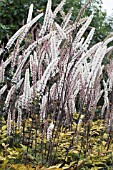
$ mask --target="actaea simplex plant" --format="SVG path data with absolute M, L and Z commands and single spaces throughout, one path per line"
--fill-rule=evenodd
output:
M 81 115 L 84 110 L 84 115 L 86 118 L 86 125 L 88 125 L 95 115 L 97 105 L 101 97 L 103 96 L 104 100 L 102 108 L 100 111 L 101 115 L 105 117 L 107 123 L 111 129 L 113 125 L 113 119 L 112 106 L 109 104 L 112 102 L 109 94 L 112 94 L 113 80 L 113 63 L 112 59 L 106 67 L 102 64 L 104 57 L 113 49 L 113 45 L 109 47 L 109 43 L 113 41 L 113 36 L 106 38 L 103 42 L 99 42 L 91 47 L 90 43 L 93 37 L 96 28 L 90 27 L 90 31 L 87 36 L 84 36 L 93 18 L 93 14 L 85 18 L 81 18 L 81 15 L 90 2 L 90 0 L 81 10 L 75 22 L 71 21 L 72 11 L 72 7 L 67 14 L 63 11 L 63 7 L 67 0 L 62 0 L 53 12 L 52 9 L 52 4 L 51 0 L 48 0 L 45 16 L 42 12 L 34 18 L 32 18 L 33 8 L 33 4 L 30 6 L 26 25 L 22 26 L 9 40 L 5 47 L 0 49 L 1 58 L 0 69 L 0 81 L 1 85 L 0 92 L 1 106 L 1 112 L 7 115 L 7 131 L 8 135 L 13 135 L 17 129 L 22 129 L 26 126 L 24 123 L 27 118 L 32 118 L 32 126 L 36 125 L 36 136 L 39 130 L 42 134 L 42 142 L 44 137 L 48 140 L 50 145 L 47 157 L 51 156 L 53 145 L 55 136 L 58 136 L 56 131 L 60 131 L 62 125 L 71 128 L 73 121 L 73 114 L 78 111 L 79 117 L 78 124 L 82 121 Z M 61 17 L 62 22 L 59 24 L 57 21 L 57 15 L 58 13 Z M 103 70 L 105 70 L 108 78 L 104 81 L 103 74 Z M 39 23 L 43 18 L 43 25 Z M 24 138 L 24 131 L 22 130 L 22 135 Z M 35 35 L 34 37 L 33 30 L 35 30 Z M 24 142 L 23 138 L 22 142 Z

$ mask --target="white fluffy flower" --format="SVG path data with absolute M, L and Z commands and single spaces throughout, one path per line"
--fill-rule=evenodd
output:
M 47 139 L 48 139 L 52 138 L 52 134 L 54 127 L 53 121 L 48 128 L 47 131 Z

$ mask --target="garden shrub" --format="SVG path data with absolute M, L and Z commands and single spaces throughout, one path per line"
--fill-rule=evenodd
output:
M 72 9 L 67 13 L 62 12 L 63 6 L 66 2 L 65 0 L 61 1 L 54 11 L 51 8 L 51 0 L 48 0 L 45 16 L 42 12 L 34 18 L 32 18 L 33 8 L 33 3 L 30 7 L 26 24 L 19 29 L 9 40 L 5 47 L 0 50 L 1 55 L 0 74 L 0 96 L 1 102 L 1 127 L 0 134 L 1 142 L 0 146 L 1 152 L 1 162 L 7 166 L 10 162 L 13 164 L 17 163 L 28 164 L 39 164 L 44 165 L 47 167 L 54 165 L 58 168 L 71 169 L 82 169 L 86 168 L 92 169 L 106 169 L 112 165 L 112 153 L 113 143 L 112 139 L 113 133 L 113 119 L 112 106 L 113 108 L 112 91 L 113 80 L 112 76 L 113 72 L 112 67 L 113 63 L 112 59 L 106 67 L 102 64 L 105 57 L 113 48 L 113 47 L 108 44 L 113 41 L 113 36 L 108 37 L 103 41 L 92 46 L 90 43 L 93 38 L 95 28 L 91 27 L 88 35 L 85 34 L 93 18 L 93 14 L 85 18 L 81 18 L 82 13 L 89 4 L 90 1 L 84 5 L 75 21 L 71 21 Z M 57 16 L 58 12 L 61 16 L 62 23 L 60 25 L 57 21 Z M 43 26 L 38 21 L 43 18 Z M 105 79 L 102 72 L 106 72 L 106 79 Z M 103 99 L 100 106 L 99 104 L 102 97 Z M 100 114 L 97 113 L 98 109 Z

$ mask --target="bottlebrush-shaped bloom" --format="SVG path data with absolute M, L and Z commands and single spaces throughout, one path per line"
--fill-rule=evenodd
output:
M 51 33 L 48 34 L 39 39 L 38 40 L 38 44 L 41 45 L 43 43 L 45 43 L 43 42 L 49 39 L 50 39 L 51 35 Z
M 12 115 L 12 132 L 14 135 L 15 131 L 15 117 L 16 109 L 14 109 Z
M 110 106 L 109 105 L 108 91 L 108 89 L 107 85 L 108 85 L 103 79 L 104 91 L 104 104 L 102 108 L 102 116 L 104 112 L 106 107 Z
M 26 61 L 30 54 L 37 45 L 37 41 L 36 41 L 30 45 L 25 51 L 23 55 L 23 59 L 19 65 L 12 79 L 13 81 L 17 82 L 18 80 L 18 76 L 22 75 L 21 74 L 22 69 Z
M 43 36 L 45 33 L 47 29 L 48 26 L 49 28 L 50 21 L 52 16 L 50 15 L 52 15 L 51 10 L 51 0 L 48 0 L 46 11 L 44 19 L 44 21 L 43 25 L 39 34 L 39 36 Z
M 53 13 L 53 18 L 56 18 L 57 12 L 58 14 L 59 10 L 60 12 L 66 2 L 66 0 L 62 0 L 56 8 Z
M 21 43 L 24 38 L 26 34 L 35 22 L 37 22 L 37 20 L 39 20 L 43 15 L 43 13 L 40 14 L 33 19 L 31 20 L 32 21 L 27 24 L 23 26 L 9 39 L 8 43 L 7 43 L 5 48 L 9 50 L 17 38 L 19 37 L 19 45 Z
M 52 32 L 52 35 L 50 41 L 51 45 L 50 43 L 51 55 L 51 60 L 52 60 L 58 57 L 58 52 L 56 40 L 56 32 Z
M 1 96 L 5 91 L 7 89 L 7 85 L 4 85 L 0 90 L 0 98 Z
M 42 92 L 43 93 L 45 89 L 46 85 L 51 73 L 56 67 L 58 63 L 58 58 L 56 58 L 52 61 L 51 62 L 46 69 L 40 81 L 39 86 L 37 90 Z
M 87 21 L 87 17 L 83 18 L 81 18 L 77 23 L 76 21 L 72 24 L 68 24 L 70 25 L 65 28 L 66 35 L 67 35 L 73 31 L 74 29 L 75 31 L 77 27 L 78 29 L 80 25 L 85 24 L 83 23 Z
M 31 27 L 43 16 L 43 13 L 40 14 L 27 23 L 25 29 L 24 29 L 22 34 L 20 35 L 18 39 L 18 43 L 21 44 L 21 43 L 25 37 Z
M 40 107 L 40 111 L 41 109 L 40 114 L 40 120 L 44 120 L 45 118 L 47 105 L 48 99 L 48 93 L 45 93 L 47 94 L 43 96 L 42 101 Z
M 55 22 L 56 29 L 58 33 L 58 34 L 60 37 L 60 39 L 66 39 L 67 37 L 65 33 L 61 27 L 59 26 L 60 25 Z
M 37 89 L 36 90 L 37 77 L 37 65 L 35 59 L 33 62 L 33 74 L 32 78 L 33 82 L 32 81 L 33 85 L 33 89 L 34 97 L 35 97 Z
M 110 64 L 108 64 L 106 68 L 108 76 L 109 77 L 107 81 L 108 81 L 109 89 L 109 91 L 112 91 L 113 81 L 113 59 L 112 61 L 111 59 Z
M 47 130 L 47 138 L 48 140 L 52 138 L 52 132 L 53 134 L 54 125 L 52 121 Z
M 72 7 L 64 18 L 63 21 L 62 26 L 63 30 L 66 28 L 69 23 L 70 19 L 72 15 L 72 13 L 73 7 Z
M 5 102 L 5 108 L 8 108 L 9 106 L 9 105 L 11 98 L 14 94 L 16 89 L 16 85 L 13 85 L 10 89 L 7 95 Z
M 57 91 L 57 85 L 58 84 L 54 83 L 51 88 L 50 91 L 50 96 L 52 100 L 58 99 L 57 96 L 58 98 Z
M 11 61 L 13 57 L 12 54 L 4 63 L 4 68 L 8 67 L 7 66 Z
M 76 49 L 76 45 L 80 40 L 82 37 L 84 33 L 87 29 L 93 18 L 93 15 L 91 15 L 87 20 L 83 26 L 81 27 L 76 36 L 73 44 L 73 49 L 75 50 Z
M 31 76 L 33 76 L 33 55 L 30 55 L 30 68 Z
M 17 129 L 20 129 L 22 124 L 22 110 L 18 105 L 18 111 L 17 124 Z
M 18 40 L 16 46 L 16 47 L 14 51 L 13 51 L 11 55 L 12 55 L 11 64 L 11 72 L 15 71 L 14 70 L 14 66 L 15 67 L 17 63 L 17 59 L 19 52 L 19 45 Z
M 24 84 L 23 94 L 22 99 L 22 106 L 23 108 L 27 108 L 30 102 L 31 98 L 30 84 L 29 75 L 29 69 L 30 68 L 26 69 L 25 77 Z
M 4 49 L 2 48 L 0 48 L 0 56 L 4 51 Z
M 15 41 L 23 32 L 26 26 L 25 24 L 24 26 L 23 26 L 11 37 L 6 45 L 6 47 L 5 48 L 9 50 Z
M 108 48 L 107 49 L 106 54 L 113 50 L 113 46 L 112 46 Z
M 76 112 L 75 100 L 75 96 L 72 92 L 72 96 L 71 94 L 68 99 L 68 104 L 70 112 L 70 114 L 72 114 Z
M 22 84 L 24 80 L 24 78 L 23 78 L 17 83 L 16 88 L 18 90 Z
M 107 38 L 104 42 L 105 47 L 106 46 L 111 42 L 113 41 L 113 37 L 109 37 L 111 38 Z
M 5 73 L 4 63 L 5 62 L 1 61 L 0 70 L 0 83 L 3 82 L 4 82 L 4 71 Z
M 9 109 L 8 113 L 7 122 L 7 134 L 10 135 L 11 135 L 11 113 Z
M 28 18 L 27 19 L 27 23 L 29 23 L 32 19 L 33 8 L 33 4 L 31 4 L 29 8 Z
M 83 47 L 85 51 L 87 51 L 87 47 L 88 48 L 91 41 L 93 37 L 95 30 L 95 28 L 92 28 L 85 41 L 82 47 L 82 49 Z

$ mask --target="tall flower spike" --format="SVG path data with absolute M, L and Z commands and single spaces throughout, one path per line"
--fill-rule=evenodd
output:
M 21 71 L 26 61 L 30 54 L 37 45 L 37 41 L 36 41 L 30 45 L 25 51 L 23 57 L 23 59 L 19 65 L 12 79 L 12 81 L 13 81 L 17 82 L 18 80 L 18 76 L 21 75 Z
M 33 55 L 34 59 L 34 63 L 35 62 L 37 67 L 38 67 L 39 63 L 37 55 L 37 52 L 35 50 Z
M 104 90 L 104 104 L 102 108 L 102 116 L 105 110 L 105 108 L 109 106 L 109 102 L 108 93 L 107 83 L 103 80 Z
M 12 118 L 12 132 L 14 135 L 15 131 L 15 117 L 16 109 L 13 109 Z
M 18 111 L 17 124 L 17 129 L 20 129 L 22 124 L 22 111 L 20 107 L 18 105 Z
M 4 49 L 0 48 L 0 56 L 4 51 Z
M 46 95 L 43 96 L 41 105 L 40 106 L 40 112 L 41 110 L 40 116 L 40 120 L 44 120 L 46 113 L 46 107 L 48 100 L 48 93 L 47 91 Z
M 57 58 L 58 54 L 58 50 L 56 44 L 56 32 L 53 31 L 52 34 L 50 41 L 51 42 L 50 46 L 51 52 L 51 59 L 54 60 L 52 59 Z
M 55 24 L 57 31 L 60 36 L 61 39 L 66 39 L 67 38 L 65 33 L 63 29 L 59 26 L 60 25 L 55 22 Z
M 36 92 L 36 87 L 37 73 L 37 67 L 35 59 L 33 62 L 33 78 L 32 76 L 33 84 L 33 92 L 35 98 Z
M 17 83 L 16 87 L 17 91 L 19 89 L 23 82 L 24 78 L 23 78 Z
M 51 62 L 46 69 L 42 77 L 40 82 L 39 83 L 38 87 L 38 91 L 41 91 L 43 93 L 45 89 L 47 82 L 51 74 L 51 73 L 56 67 L 58 63 L 58 58 L 54 58 L 56 59 L 52 59 L 54 60 L 52 61 Z
M 8 43 L 7 43 L 5 48 L 9 50 L 13 44 L 16 39 L 22 34 L 26 26 L 25 24 L 24 26 L 19 29 L 9 40 Z
M 51 33 L 48 34 L 44 36 L 38 40 L 38 44 L 40 45 L 46 40 L 50 39 L 51 35 Z
M 7 89 L 7 85 L 4 85 L 0 90 L 0 98 L 1 96 L 5 91 Z
M 73 6 L 69 11 L 67 15 L 66 15 L 62 24 L 63 30 L 66 28 L 69 22 L 72 15 Z
M 7 66 L 11 61 L 13 57 L 12 54 L 4 63 L 4 68 L 8 67 Z
M 76 48 L 76 43 L 78 43 L 82 37 L 84 33 L 87 29 L 93 18 L 93 15 L 90 15 L 90 16 L 87 20 L 85 24 L 81 27 L 77 34 L 73 44 L 74 51 Z
M 15 92 L 16 88 L 16 85 L 13 85 L 9 91 L 6 98 L 5 103 L 5 108 L 8 108 L 9 106 L 10 101 L 12 96 Z
M 31 4 L 29 10 L 27 21 L 28 24 L 32 19 L 33 8 L 33 4 Z
M 29 22 L 28 21 L 28 25 L 27 23 L 25 28 L 26 29 L 24 29 L 22 34 L 20 35 L 18 39 L 18 43 L 21 44 L 21 43 L 29 30 L 43 15 L 43 13 L 40 14 L 34 18 Z
M 84 51 L 87 51 L 87 49 L 93 37 L 95 30 L 95 28 L 92 28 L 88 36 L 87 37 L 87 38 L 84 43 L 82 47 L 83 49 L 84 47 Z
M 61 10 L 66 1 L 67 0 L 62 0 L 58 6 L 56 8 L 53 13 L 53 18 L 56 18 L 57 13 Z
M 106 39 L 104 43 L 104 45 L 108 45 L 112 40 L 113 42 L 113 37 L 109 37 L 111 38 Z
M 31 98 L 30 84 L 29 75 L 29 69 L 26 69 L 25 77 L 24 86 L 23 99 L 23 103 L 22 104 L 24 108 L 27 108 Z
M 53 121 L 48 128 L 47 131 L 47 138 L 48 140 L 52 138 L 52 135 L 54 127 Z
M 3 60 L 2 60 L 0 68 L 0 83 L 3 82 L 4 82 L 4 73 L 5 71 L 4 64 Z
M 51 0 L 48 0 L 46 11 L 44 19 L 44 22 L 42 26 L 41 30 L 39 34 L 39 36 L 43 36 L 45 33 L 47 29 L 47 27 L 50 21 L 52 16 L 51 15 Z
M 30 55 L 30 68 L 31 76 L 33 76 L 33 55 Z
M 12 53 L 11 68 L 12 73 L 13 72 L 15 67 L 17 63 L 16 64 L 18 53 L 19 55 L 19 46 L 20 46 L 18 42 L 18 40 L 15 46 L 16 46 L 16 47 L 14 51 Z
M 10 135 L 11 133 L 11 113 L 9 109 L 8 113 L 7 122 L 7 134 Z
M 85 23 L 84 22 L 88 21 L 87 20 L 87 18 L 84 18 L 80 19 L 80 21 L 78 23 L 76 22 L 71 25 L 71 23 L 66 29 L 65 27 L 65 31 L 67 35 L 81 25 Z
M 113 51 L 113 46 L 112 46 L 108 48 L 107 49 L 106 54 L 110 52 L 111 51 Z

